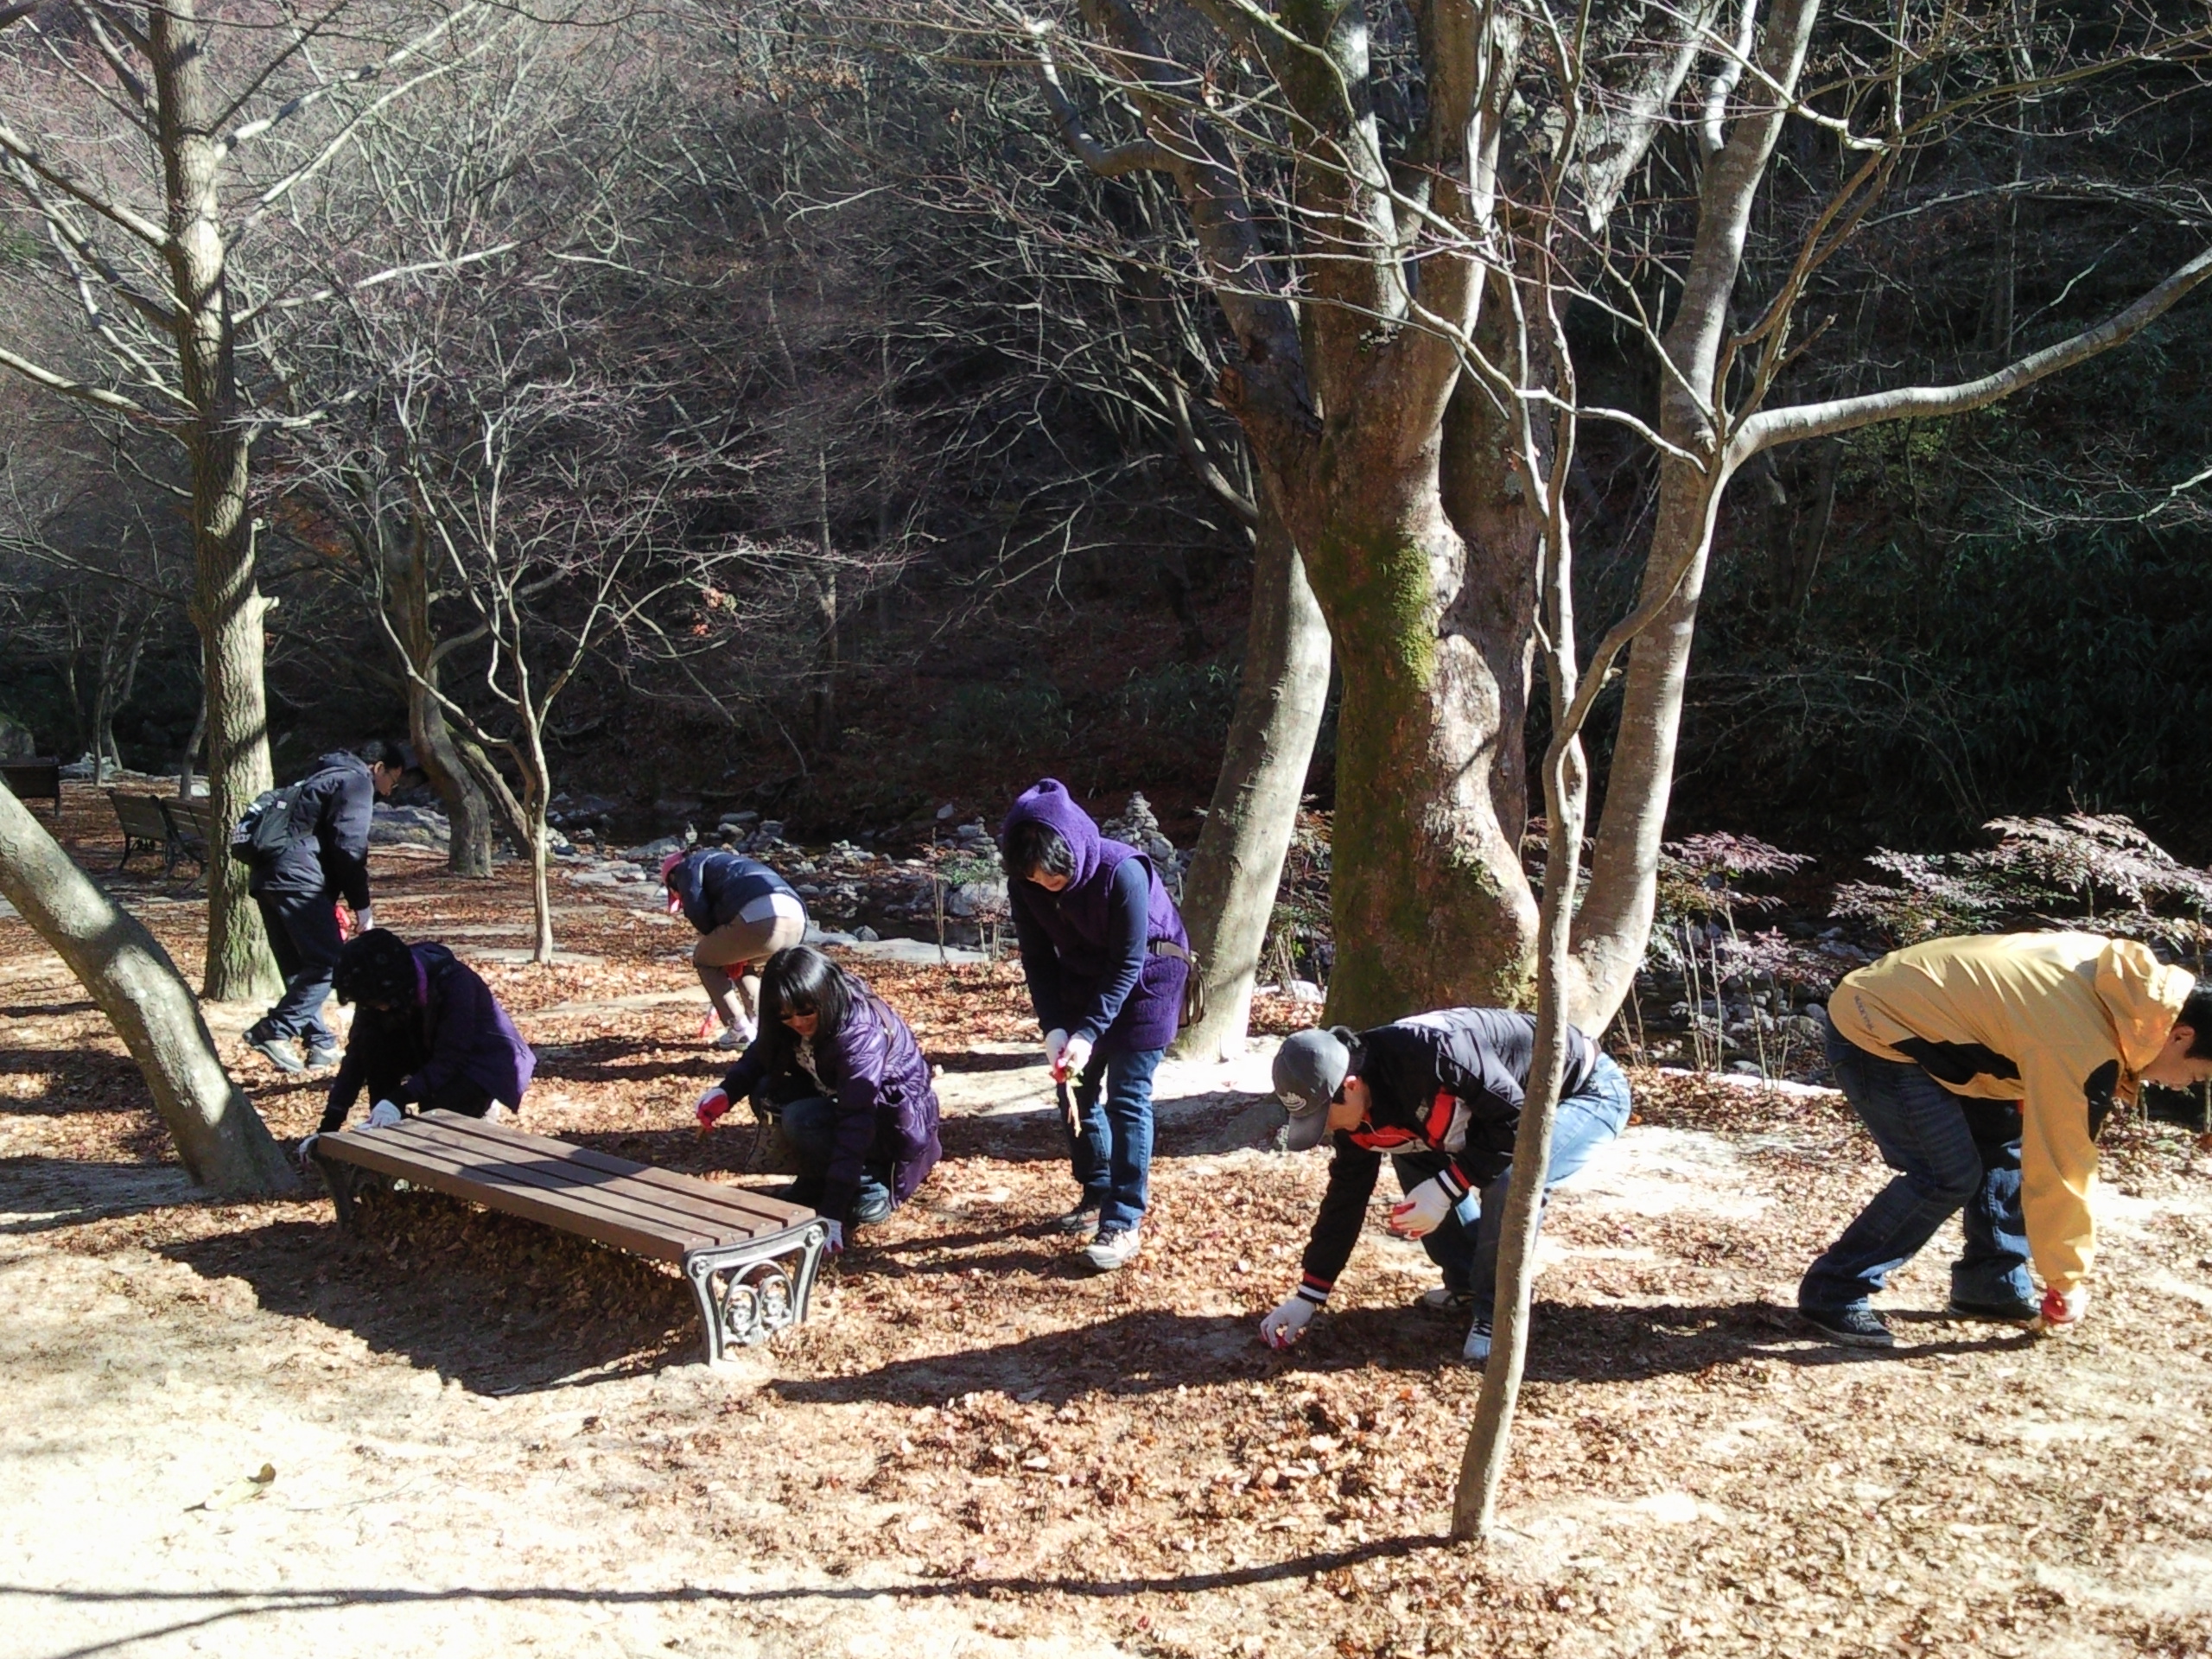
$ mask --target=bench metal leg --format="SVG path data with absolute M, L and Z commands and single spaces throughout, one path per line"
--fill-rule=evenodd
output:
M 706 1357 L 710 1363 L 722 1359 L 731 1346 L 752 1346 L 804 1319 L 827 1238 L 827 1224 L 817 1219 L 798 1236 L 691 1250 L 683 1257 L 683 1270 L 698 1301 L 704 1327 Z
M 386 1182 L 386 1178 L 361 1167 L 324 1157 L 319 1151 L 310 1154 L 333 1198 L 337 1226 L 341 1236 L 350 1238 L 359 1236 L 358 1203 L 363 1192 Z

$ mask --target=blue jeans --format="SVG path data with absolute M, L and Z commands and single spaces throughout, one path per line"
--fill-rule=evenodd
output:
M 1473 1295 L 1472 1321 L 1487 1325 L 1493 1320 L 1498 1255 L 1511 1172 L 1510 1165 L 1477 1194 L 1473 1194 L 1421 1241 L 1427 1254 L 1441 1270 L 1448 1290 Z M 1578 1092 L 1561 1100 L 1557 1109 L 1545 1184 L 1546 1192 L 1580 1171 L 1599 1146 L 1619 1135 L 1632 1109 L 1628 1080 L 1615 1063 L 1601 1053 L 1590 1077 Z M 1393 1157 L 1393 1164 L 1402 1189 L 1408 1191 L 1441 1171 L 1448 1159 L 1440 1152 Z
M 2021 1112 L 2013 1103 L 1967 1099 L 1943 1088 L 1916 1065 L 1882 1058 L 1861 1049 L 1829 1027 L 1826 1054 L 1841 1087 L 1880 1149 L 1885 1165 L 1899 1172 L 1810 1268 L 1800 1286 L 1800 1307 L 1823 1313 L 1863 1306 L 1894 1272 L 1920 1250 L 1952 1214 L 1963 1209 L 1964 1251 L 1952 1269 L 1952 1295 L 1959 1300 L 1991 1306 L 2035 1300 L 2020 1196 Z
M 818 1202 L 837 1146 L 839 1111 L 836 1101 L 817 1095 L 789 1102 L 779 1108 L 784 1132 L 800 1166 L 794 1198 L 808 1204 Z M 872 1145 L 856 1188 L 852 1214 L 855 1224 L 866 1224 L 882 1219 L 893 1207 L 889 1184 L 893 1160 L 880 1135 Z
M 284 994 L 264 1017 L 268 1030 L 277 1038 L 305 1038 L 312 1049 L 334 1048 L 335 1038 L 320 1012 L 331 991 L 334 968 L 343 943 L 333 900 L 327 896 L 279 893 L 259 895 L 257 901 L 273 954 L 285 982 Z
M 1083 1189 L 1083 1206 L 1100 1208 L 1102 1236 L 1136 1227 L 1147 1210 L 1148 1173 L 1154 1140 L 1153 1081 L 1165 1049 L 1094 1054 L 1072 1084 L 1074 1103 L 1084 1126 L 1080 1135 L 1070 1135 L 1071 1171 Z

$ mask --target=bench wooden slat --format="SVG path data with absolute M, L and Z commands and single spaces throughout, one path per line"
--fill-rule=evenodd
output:
M 566 1155 L 549 1151 L 539 1154 L 546 1163 L 518 1161 L 537 1151 L 468 1135 L 462 1126 L 476 1121 L 441 1113 L 401 1126 L 414 1144 L 427 1142 L 464 1160 L 487 1160 L 489 1166 L 524 1170 L 535 1174 L 551 1169 L 566 1187 L 607 1199 L 610 1205 L 641 1220 L 656 1221 L 679 1230 L 703 1234 L 714 1243 L 741 1243 L 785 1230 L 795 1223 L 779 1218 L 766 1219 L 721 1201 L 717 1190 L 698 1182 L 704 1192 L 676 1192 L 636 1181 L 627 1173 L 594 1170 L 569 1147 Z
M 815 1213 L 806 1207 L 738 1187 L 725 1186 L 602 1152 L 456 1115 L 435 1112 L 429 1117 L 461 1134 L 475 1133 L 502 1146 L 521 1146 L 605 1172 L 631 1177 L 640 1183 L 688 1200 L 710 1200 L 720 1209 L 738 1212 L 757 1232 L 775 1231 L 802 1224 Z
M 489 1164 L 480 1158 L 419 1144 L 376 1144 L 391 1137 L 391 1130 L 370 1130 L 333 1135 L 316 1144 L 323 1155 L 404 1179 L 655 1259 L 680 1262 L 685 1252 L 719 1242 L 703 1230 L 680 1231 L 658 1217 L 639 1218 L 579 1194 L 579 1190 L 543 1172 Z

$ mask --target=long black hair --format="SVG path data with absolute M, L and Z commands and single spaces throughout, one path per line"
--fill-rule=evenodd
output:
M 782 1021 L 786 1014 L 817 1014 L 820 1018 L 813 1040 L 817 1055 L 825 1050 L 851 1013 L 856 986 L 836 964 L 819 950 L 800 944 L 778 950 L 767 958 L 761 973 L 759 1002 L 760 1040 L 766 1044 L 772 1070 L 789 1064 L 798 1039 Z
M 373 928 L 359 935 L 341 946 L 333 973 L 333 991 L 340 1001 L 391 1011 L 413 1009 L 417 997 L 416 963 L 410 946 L 395 933 L 384 928 Z

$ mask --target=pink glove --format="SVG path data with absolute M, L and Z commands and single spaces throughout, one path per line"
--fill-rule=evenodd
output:
M 731 1102 L 727 1093 L 719 1084 L 704 1092 L 698 1102 L 696 1109 L 696 1116 L 702 1131 L 711 1129 L 721 1117 L 731 1109 Z

